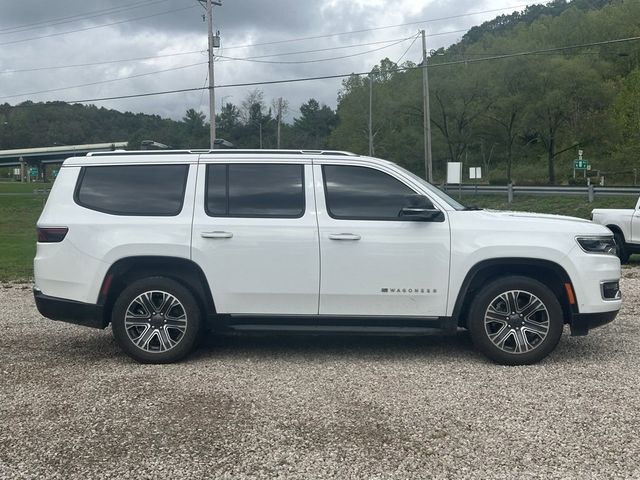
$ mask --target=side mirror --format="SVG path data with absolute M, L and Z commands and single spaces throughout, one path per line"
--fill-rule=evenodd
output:
M 431 222 L 443 222 L 445 218 L 443 212 L 435 208 L 432 202 L 427 197 L 420 195 L 412 195 L 407 198 L 407 205 L 402 208 L 399 213 L 399 217 L 403 217 L 403 219 L 408 220 Z

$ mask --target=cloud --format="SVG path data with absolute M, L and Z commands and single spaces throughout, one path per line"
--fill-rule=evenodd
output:
M 207 75 L 207 64 L 186 66 L 206 61 L 206 56 L 200 53 L 126 62 L 8 74 L 2 72 L 9 70 L 101 62 L 201 50 L 206 48 L 206 24 L 201 17 L 204 11 L 195 0 L 119 0 L 70 0 L 44 3 L 34 0 L 23 0 L 19 2 L 1 2 L 0 11 L 0 102 L 18 103 L 22 101 L 71 100 L 133 94 L 204 86 Z M 467 28 L 494 17 L 501 12 L 455 18 L 449 20 L 283 43 L 270 43 L 303 37 L 312 37 L 458 15 L 464 13 L 513 5 L 518 0 L 437 0 L 420 2 L 413 0 L 326 0 L 322 2 L 293 0 L 223 0 L 223 6 L 215 8 L 215 27 L 221 31 L 222 47 L 217 53 L 222 56 L 241 58 L 323 49 L 408 37 L 425 27 L 432 34 Z M 216 62 L 217 106 L 223 101 L 239 104 L 253 87 L 221 87 L 230 84 L 367 71 L 383 58 L 398 59 L 409 46 L 409 41 L 382 50 L 335 61 L 294 64 L 272 64 L 223 59 Z M 98 105 L 125 111 L 152 113 L 179 119 L 189 107 L 208 112 L 207 92 L 190 92 L 158 96 L 106 101 Z M 334 108 L 342 79 L 263 86 L 266 103 L 279 96 L 288 99 L 292 116 L 298 115 L 299 106 L 312 97 Z M 309 61 L 370 51 L 381 45 L 370 45 L 328 51 L 266 58 L 271 61 Z M 428 38 L 428 49 L 449 45 L 461 37 L 461 32 Z M 113 80 L 131 76 L 135 78 L 18 97 L 12 95 Z M 421 49 L 418 40 L 407 53 L 405 59 L 420 61 Z M 9 44 L 5 43 L 47 35 L 51 37 Z M 60 34 L 71 30 L 82 30 L 75 33 Z M 183 66 L 178 70 L 159 72 Z

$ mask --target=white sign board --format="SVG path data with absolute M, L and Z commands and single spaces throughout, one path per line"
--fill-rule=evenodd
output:
M 14 171 L 13 172 L 15 176 L 19 176 L 20 174 L 20 168 L 14 168 Z
M 469 178 L 472 179 L 481 179 L 482 177 L 481 171 L 481 167 L 470 167 L 469 170 Z
M 462 162 L 447 162 L 447 179 L 446 184 L 460 184 L 462 181 Z

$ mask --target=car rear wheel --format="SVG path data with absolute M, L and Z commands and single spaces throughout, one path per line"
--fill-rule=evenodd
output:
M 122 291 L 115 303 L 112 314 L 112 327 L 115 339 L 123 350 L 134 359 L 143 363 L 170 363 L 182 359 L 194 349 L 200 332 L 201 316 L 197 302 L 189 290 L 173 280 L 163 277 L 150 277 L 136 281 Z
M 520 365 L 536 363 L 547 356 L 556 346 L 562 334 L 564 323 L 562 309 L 557 298 L 551 290 L 543 284 L 531 278 L 520 276 L 509 276 L 493 281 L 480 290 L 471 304 L 468 324 L 472 339 L 477 348 L 486 356 L 498 363 L 508 365 Z

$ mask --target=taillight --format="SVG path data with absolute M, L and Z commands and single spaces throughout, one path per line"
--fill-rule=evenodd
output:
M 61 242 L 65 237 L 68 231 L 68 227 L 37 227 L 37 234 L 38 242 L 47 243 L 57 242 Z

